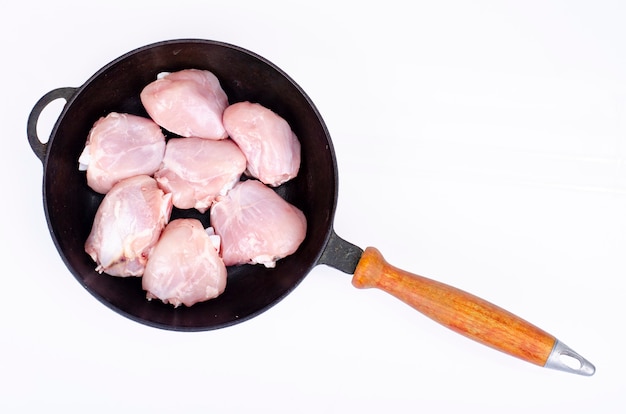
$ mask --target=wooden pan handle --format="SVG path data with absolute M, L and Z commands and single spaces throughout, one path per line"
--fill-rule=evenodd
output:
M 387 263 L 379 251 L 369 246 L 364 252 L 358 264 L 352 280 L 353 285 L 358 288 L 377 288 L 391 294 L 437 322 L 469 338 L 496 349 L 537 365 L 560 369 L 585 375 L 592 375 L 595 367 L 566 347 L 568 352 L 560 352 L 580 361 L 581 367 L 575 369 L 551 366 L 546 362 L 553 359 L 553 351 L 564 347 L 553 336 L 507 311 L 484 300 L 461 290 L 439 282 L 401 270 Z

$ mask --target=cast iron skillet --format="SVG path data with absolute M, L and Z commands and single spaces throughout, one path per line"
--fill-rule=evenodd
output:
M 333 226 L 338 187 L 337 164 L 329 132 L 313 103 L 302 89 L 283 71 L 264 58 L 234 45 L 208 40 L 184 39 L 165 41 L 145 46 L 130 52 L 109 63 L 78 88 L 58 88 L 43 96 L 35 105 L 28 119 L 27 132 L 30 145 L 43 164 L 43 202 L 50 234 L 65 264 L 79 282 L 97 299 L 118 313 L 138 322 L 158 328 L 180 331 L 200 331 L 226 327 L 254 317 L 277 303 L 295 288 L 315 265 L 327 264 L 347 273 L 354 273 L 353 284 L 358 287 L 378 287 L 394 295 L 441 324 L 480 342 L 533 363 L 587 375 L 594 374 L 593 365 L 542 330 L 483 300 L 454 288 L 401 270 L 387 264 L 376 249 L 369 248 L 364 251 L 336 236 Z M 218 298 L 189 307 L 174 308 L 155 300 L 147 301 L 139 278 L 118 278 L 96 273 L 93 260 L 83 251 L 101 197 L 87 186 L 84 173 L 79 172 L 77 162 L 89 131 L 96 120 L 112 111 L 148 116 L 139 99 L 140 91 L 161 72 L 183 70 L 189 68 L 210 70 L 217 76 L 231 103 L 245 100 L 260 103 L 284 117 L 302 142 L 302 164 L 298 176 L 275 190 L 284 198 L 301 209 L 307 218 L 308 228 L 306 239 L 295 254 L 279 261 L 275 269 L 248 265 L 229 268 L 227 288 Z M 46 144 L 37 135 L 37 123 L 42 110 L 51 102 L 59 98 L 67 100 Z M 208 215 L 192 210 L 175 210 L 172 217 L 196 217 L 208 226 Z M 560 360 L 563 354 L 580 361 L 580 368 L 572 368 Z

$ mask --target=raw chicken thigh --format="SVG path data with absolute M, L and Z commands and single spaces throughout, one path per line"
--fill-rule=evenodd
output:
M 165 151 L 166 141 L 160 127 L 150 119 L 134 115 L 113 112 L 95 122 L 88 136 L 85 148 L 79 159 L 79 169 L 86 170 L 87 183 L 95 191 L 106 195 L 113 185 L 125 178 L 143 174 L 151 175 L 159 168 Z
M 229 135 L 241 149 L 247 158 L 247 170 L 248 174 L 271 186 L 278 186 L 296 176 L 300 166 L 300 143 L 287 122 L 281 117 L 269 109 L 257 103 L 241 102 L 230 105 L 225 111 L 223 119 L 225 129 Z
M 222 122 L 223 113 L 228 104 L 228 99 L 216 76 L 208 70 L 187 69 L 180 71 L 166 74 L 146 86 L 140 94 L 140 99 L 151 118 L 158 124 L 169 131 L 184 137 L 192 136 L 210 139 L 222 139 L 228 137 Z
M 166 194 L 158 188 L 156 180 L 146 175 L 140 175 L 120 181 L 106 194 L 97 211 L 91 231 L 85 244 L 85 250 L 97 264 L 96 270 L 100 273 L 104 272 L 113 276 L 142 276 L 149 255 L 169 219 L 172 207 L 171 194 Z
M 262 264 L 268 267 L 275 267 L 276 261 L 295 252 L 305 238 L 307 225 L 305 216 L 300 210 L 286 201 L 270 188 L 255 179 L 239 182 L 226 196 L 219 198 L 212 208 L 210 214 L 211 223 L 217 235 L 221 236 L 222 250 L 222 257 L 226 266 L 241 264 Z
M 172 139 L 168 141 L 162 166 L 154 175 L 162 190 L 172 193 L 174 206 L 183 209 L 195 208 L 203 213 L 211 206 L 218 195 L 225 195 L 239 180 L 246 167 L 246 158 L 234 142 L 229 139 L 217 141 L 192 137 Z
M 227 270 L 211 238 L 204 228 L 199 220 L 186 218 L 174 220 L 166 226 L 159 241 L 150 256 L 142 281 L 143 289 L 147 291 L 147 299 L 157 298 L 176 307 L 182 304 L 189 306 L 199 302 L 214 298 L 223 292 L 226 286 Z

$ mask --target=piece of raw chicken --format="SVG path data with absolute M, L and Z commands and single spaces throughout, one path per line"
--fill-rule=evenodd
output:
M 171 221 L 165 228 L 148 261 L 142 281 L 143 289 L 147 291 L 147 299 L 159 299 L 176 307 L 182 304 L 188 306 L 217 297 L 224 291 L 226 285 L 227 271 L 223 262 L 218 253 L 219 245 L 215 245 L 212 239 L 219 236 L 209 236 L 198 219 L 184 218 Z
M 246 161 L 245 157 L 237 145 L 231 139 L 226 139 L 217 141 L 191 137 L 189 138 L 175 138 L 168 141 L 162 165 L 155 175 L 156 180 L 164 191 L 172 193 L 174 206 L 183 209 L 195 208 L 203 213 L 212 205 L 217 196 L 226 194 L 239 180 L 246 167 Z
M 270 188 L 256 180 L 240 181 L 226 196 L 220 197 L 211 209 L 210 214 L 211 225 L 215 229 L 215 233 L 221 237 L 221 245 L 222 257 L 226 266 L 242 264 L 262 264 L 268 267 L 275 267 L 276 261 L 295 252 L 305 238 L 307 225 L 305 216 L 300 210 L 286 201 Z
M 149 255 L 169 219 L 172 208 L 171 195 L 163 192 L 152 177 L 145 175 L 140 175 L 125 179 L 116 184 L 105 196 L 96 213 L 91 232 L 85 244 L 85 250 L 97 264 L 96 270 L 100 273 L 104 272 L 113 276 L 142 276 Z
M 271 110 L 257 103 L 241 102 L 230 105 L 225 111 L 223 118 L 224 126 L 229 135 L 241 149 L 247 158 L 247 173 L 268 185 L 277 186 L 295 177 L 299 170 L 301 158 L 301 148 L 299 140 L 286 121 Z
M 113 112 L 95 122 L 87 138 L 86 145 L 79 159 L 79 170 L 86 170 L 87 183 L 95 191 L 102 194 L 106 194 L 114 184 L 125 178 L 144 174 L 151 175 L 159 168 L 165 151 L 166 141 L 161 129 L 156 123 L 149 119 L 135 115 Z
M 158 124 L 169 131 L 184 137 L 196 137 L 210 139 L 222 139 L 228 137 L 222 122 L 223 113 L 228 104 L 228 99 L 216 76 L 210 71 L 194 69 L 187 69 L 176 72 L 161 74 L 157 79 L 146 86 L 140 94 L 141 101 L 151 118 Z

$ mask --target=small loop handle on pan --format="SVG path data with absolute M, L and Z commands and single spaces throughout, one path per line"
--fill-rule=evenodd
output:
M 64 87 L 52 90 L 39 99 L 33 108 L 29 116 L 27 126 L 27 134 L 29 143 L 34 153 L 43 163 L 44 161 L 47 150 L 47 143 L 42 142 L 39 138 L 37 132 L 37 126 L 40 115 L 46 106 L 55 100 L 61 98 L 68 101 L 78 88 Z

